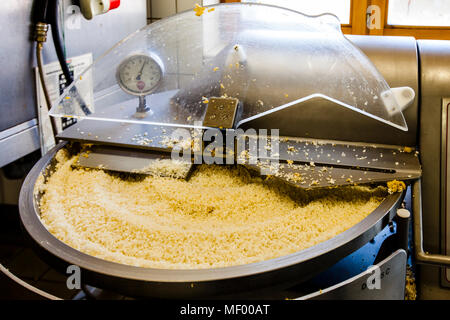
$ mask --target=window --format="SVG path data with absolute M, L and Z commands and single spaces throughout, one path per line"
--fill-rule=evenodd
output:
M 400 36 L 411 36 L 417 39 L 441 39 L 450 40 L 450 0 L 337 0 L 241 0 L 244 2 L 254 2 L 267 3 L 286 7 L 309 14 L 317 14 L 327 12 L 335 13 L 341 21 L 342 29 L 345 34 L 377 35 Z M 223 0 L 224 2 L 237 0 Z
M 402 36 L 411 36 L 417 39 L 441 39 L 450 40 L 450 0 L 243 0 L 241 2 L 270 4 L 291 9 L 310 15 L 316 15 L 324 13 L 331 13 L 337 16 L 341 22 L 343 33 L 348 34 Z M 177 12 L 191 8 L 197 3 L 201 5 L 207 5 L 222 2 L 240 2 L 240 0 L 147 0 L 149 4 L 149 22 L 156 20 Z
M 450 26 L 450 1 L 446 0 L 390 0 L 388 4 L 388 19 L 387 21 L 388 25 L 417 26 Z
M 316 15 L 326 13 L 331 13 L 337 16 L 342 24 L 347 25 L 350 23 L 350 14 L 351 0 L 317 0 L 313 1 L 309 0 L 244 0 L 241 2 L 261 3 L 274 5 L 287 8 L 301 12 L 305 14 L 312 15 Z

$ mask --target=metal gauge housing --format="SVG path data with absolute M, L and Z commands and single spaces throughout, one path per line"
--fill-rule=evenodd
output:
M 128 57 L 123 61 L 120 64 L 117 70 L 116 76 L 119 86 L 126 92 L 133 95 L 144 96 L 150 94 L 161 82 L 163 72 L 160 63 L 158 63 L 157 59 L 145 54 L 135 54 Z

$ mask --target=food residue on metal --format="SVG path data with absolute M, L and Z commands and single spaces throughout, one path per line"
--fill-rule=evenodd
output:
M 406 186 L 404 182 L 403 181 L 393 180 L 388 182 L 387 181 L 388 192 L 391 194 L 404 191 L 406 188 Z

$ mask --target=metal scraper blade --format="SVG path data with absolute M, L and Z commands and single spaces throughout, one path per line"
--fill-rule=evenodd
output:
M 88 149 L 81 152 L 77 160 L 72 164 L 76 167 L 99 169 L 121 172 L 147 175 L 169 177 L 183 179 L 188 179 L 193 169 L 193 164 L 189 162 L 185 162 L 177 160 L 171 160 L 171 153 L 162 153 L 152 152 L 145 150 L 122 148 L 106 146 L 93 146 Z
M 396 180 L 406 181 L 421 178 L 421 168 L 417 153 L 411 148 L 395 146 L 371 145 L 360 143 L 341 142 L 285 137 L 279 140 L 279 151 L 276 159 L 268 157 L 259 157 L 257 163 L 250 164 L 249 160 L 244 160 L 244 164 L 248 168 L 285 181 L 293 185 L 307 189 L 359 184 L 378 183 Z

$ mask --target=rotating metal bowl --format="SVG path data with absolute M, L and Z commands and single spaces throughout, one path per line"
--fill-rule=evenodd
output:
M 58 150 L 66 146 L 66 143 L 60 143 L 37 163 L 25 179 L 20 195 L 19 206 L 21 219 L 25 233 L 30 238 L 35 250 L 44 260 L 64 274 L 70 264 L 80 266 L 82 282 L 89 285 L 109 290 L 132 297 L 185 298 L 207 298 L 254 292 L 265 289 L 286 289 L 302 282 L 330 267 L 342 258 L 364 245 L 383 229 L 394 216 L 403 199 L 404 193 L 396 193 L 388 196 L 375 210 L 359 223 L 331 239 L 309 248 L 284 256 L 260 262 L 243 265 L 219 268 L 191 270 L 171 270 L 136 267 L 103 260 L 81 252 L 65 244 L 52 235 L 41 222 L 38 202 L 41 195 L 34 193 L 35 184 L 40 175 L 48 176 L 55 163 L 54 157 Z

